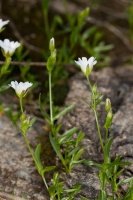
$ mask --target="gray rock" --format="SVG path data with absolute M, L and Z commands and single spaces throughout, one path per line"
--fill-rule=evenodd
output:
M 133 162 L 133 136 L 132 132 L 133 114 L 133 92 L 132 94 L 133 86 L 133 67 L 128 67 L 126 68 L 118 68 L 114 69 L 108 68 L 93 73 L 90 78 L 91 78 L 92 83 L 97 83 L 98 89 L 100 93 L 104 95 L 104 101 L 107 97 L 111 99 L 114 115 L 112 126 L 109 133 L 110 137 L 113 137 L 113 144 L 111 150 L 111 156 L 113 160 L 117 156 L 122 156 L 122 160 L 127 161 Z M 91 109 L 89 107 L 83 100 L 90 101 L 90 90 L 88 87 L 86 79 L 83 74 L 79 73 L 73 77 L 70 81 L 70 90 L 67 97 L 66 101 L 66 105 L 75 104 L 74 109 L 63 118 L 62 122 L 66 130 L 67 129 L 76 126 L 85 133 L 85 137 L 82 144 L 85 150 L 84 153 L 84 158 L 95 161 L 99 163 L 103 160 L 103 157 L 101 148 L 97 134 L 96 126 L 94 116 Z M 92 167 L 88 167 L 82 166 L 82 170 L 78 170 L 78 165 L 75 169 L 75 175 L 73 175 L 74 178 L 83 185 L 83 190 L 84 196 L 90 199 L 95 199 L 94 197 L 98 194 L 100 187 L 99 189 L 98 173 L 96 169 Z M 103 138 L 105 135 L 105 131 L 103 127 L 105 120 L 106 115 L 104 109 L 104 102 L 102 102 L 98 108 L 99 112 L 99 120 L 101 127 Z M 128 178 L 132 176 L 133 170 L 133 165 L 129 165 L 131 166 L 126 166 L 126 169 L 123 175 L 120 179 L 124 178 Z M 121 192 L 126 191 L 127 186 L 123 186 Z M 77 172 L 80 179 L 76 176 Z

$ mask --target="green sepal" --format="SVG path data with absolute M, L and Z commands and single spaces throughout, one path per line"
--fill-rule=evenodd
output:
M 113 118 L 112 110 L 110 110 L 107 114 L 107 115 L 104 126 L 105 129 L 109 129 L 111 127 Z
M 56 62 L 56 58 L 55 58 L 52 56 L 51 55 L 48 59 L 46 66 L 48 71 L 51 72 L 53 69 Z

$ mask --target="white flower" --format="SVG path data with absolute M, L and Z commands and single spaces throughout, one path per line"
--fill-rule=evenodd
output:
M 1 18 L 0 21 L 0 33 L 3 29 L 3 25 L 4 26 L 9 23 L 9 20 L 3 21 Z
M 19 82 L 15 81 L 12 81 L 11 84 L 8 85 L 14 89 L 16 93 L 19 98 L 22 98 L 26 95 L 28 88 L 32 86 L 34 84 L 27 82 L 22 83 L 24 82 L 17 83 Z
M 4 56 L 12 56 L 14 52 L 16 49 L 17 48 L 21 45 L 20 44 L 19 42 L 10 41 L 9 39 L 6 39 L 3 41 L 0 40 L 0 46 L 3 50 Z
M 94 57 L 90 57 L 87 61 L 87 58 L 85 57 L 81 57 L 83 58 L 78 58 L 78 61 L 75 61 L 77 65 L 79 65 L 83 73 L 87 76 L 92 72 L 93 68 L 93 67 L 97 62 Z

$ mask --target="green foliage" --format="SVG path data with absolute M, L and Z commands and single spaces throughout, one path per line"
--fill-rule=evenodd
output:
M 62 125 L 58 125 L 57 127 L 52 129 L 52 131 L 49 135 L 51 143 L 56 153 L 60 159 L 65 168 L 66 172 L 69 173 L 70 173 L 73 167 L 77 164 L 82 163 L 82 160 L 80 160 L 81 156 L 82 155 L 84 150 L 79 146 L 81 142 L 84 137 L 84 134 L 81 132 L 78 133 L 76 138 L 75 139 L 74 135 L 78 130 L 77 128 L 73 128 L 69 130 L 63 134 L 59 136 L 58 137 L 58 132 L 61 126 Z M 62 153 L 61 149 L 63 148 L 64 149 L 63 153 Z
M 63 182 L 61 182 L 59 181 L 60 177 L 58 173 L 54 173 L 52 184 L 49 188 L 49 190 L 48 188 L 50 196 L 51 198 L 49 199 L 54 200 L 74 200 L 74 197 L 78 192 L 81 188 L 81 185 L 77 183 L 74 185 L 73 186 L 71 189 L 64 189 L 63 186 Z
M 36 120 L 36 118 L 35 117 L 31 119 L 29 119 L 31 118 L 26 116 L 26 113 L 23 112 L 21 116 L 20 117 L 20 127 L 19 128 L 24 135 L 25 135 L 29 128 L 32 127 Z
M 105 137 L 103 136 L 99 122 L 98 115 L 98 107 L 103 100 L 103 96 L 98 91 L 97 84 L 91 84 L 89 76 L 91 74 L 92 70 L 87 74 L 85 74 L 90 88 L 91 94 L 90 102 L 85 101 L 93 110 L 96 122 L 97 131 L 103 155 L 103 163 L 96 163 L 93 161 L 81 159 L 84 149 L 81 145 L 81 143 L 84 138 L 84 134 L 75 127 L 68 130 L 63 134 L 61 130 L 62 124 L 58 124 L 57 121 L 73 109 L 74 105 L 71 105 L 59 112 L 54 112 L 55 109 L 53 100 L 52 91 L 53 87 L 55 84 L 55 80 L 62 80 L 64 68 L 55 67 L 56 59 L 56 51 L 54 42 L 54 38 L 52 38 L 49 44 L 50 56 L 48 57 L 46 66 L 49 78 L 49 113 L 46 112 L 41 102 L 41 94 L 39 97 L 39 104 L 40 110 L 49 128 L 49 139 L 56 154 L 59 158 L 67 174 L 71 173 L 72 170 L 76 164 L 83 164 L 97 167 L 99 172 L 100 190 L 97 200 L 131 200 L 133 197 L 133 177 L 123 180 L 119 180 L 120 175 L 123 173 L 124 169 L 123 167 L 132 163 L 121 161 L 121 157 L 116 157 L 112 162 L 110 155 L 110 151 L 113 139 L 109 137 L 108 133 L 112 123 L 113 116 L 111 104 L 109 98 L 105 103 L 106 117 L 104 126 L 105 130 Z M 72 60 L 82 52 L 91 56 L 95 55 L 97 59 L 101 62 L 99 66 L 103 66 L 108 63 L 109 57 L 105 56 L 105 52 L 111 49 L 113 45 L 105 45 L 102 41 L 102 34 L 95 26 L 86 28 L 88 22 L 89 12 L 89 8 L 86 9 L 74 16 L 69 13 L 66 16 L 67 26 L 60 16 L 55 16 L 50 27 L 48 18 L 49 10 L 49 4 L 50 0 L 42 0 L 42 5 L 45 24 L 45 32 L 48 39 L 52 37 L 55 32 L 57 37 L 61 39 L 58 42 L 57 47 L 62 42 L 61 38 L 65 38 L 62 47 L 58 49 L 59 54 L 58 58 L 58 62 L 62 63 L 66 63 Z M 31 126 L 32 127 L 36 120 L 35 116 L 32 119 L 28 117 L 25 111 L 23 111 L 23 103 L 22 101 L 24 96 L 18 95 L 20 102 L 21 112 L 14 115 L 12 113 L 12 109 L 6 110 L 9 116 L 12 120 L 14 124 L 22 134 L 28 149 L 32 157 L 38 172 L 43 180 L 50 197 L 50 200 L 73 200 L 81 188 L 81 186 L 78 182 L 69 189 L 63 188 L 64 182 L 60 181 L 61 177 L 58 173 L 53 173 L 53 178 L 50 185 L 48 185 L 45 179 L 45 173 L 53 171 L 56 166 L 43 166 L 41 151 L 41 144 L 38 144 L 34 151 L 32 150 L 27 136 L 27 132 Z M 25 67 L 20 67 L 21 77 L 24 80 L 28 79 L 32 82 L 34 82 L 34 88 L 39 84 L 36 80 L 35 76 L 30 73 L 30 66 L 28 65 Z M 1 69 L 0 76 L 7 74 L 11 59 L 7 57 L 4 64 Z M 18 50 L 16 56 L 17 60 L 21 61 L 26 58 L 28 52 L 23 52 L 23 47 L 21 46 Z M 130 185 L 125 196 L 121 198 L 120 191 L 120 186 L 127 183 Z M 108 195 L 107 186 L 109 185 L 112 191 L 112 194 Z M 7 87 L 3 86 L 0 91 L 4 91 Z M 86 200 L 86 197 L 80 196 L 82 200 Z M 56 33 L 57 28 L 61 29 Z M 23 89 L 21 93 L 26 92 Z M 18 118 L 20 122 L 16 122 Z M 132 22 L 129 21 L 131 25 L 132 27 Z M 65 78 L 67 77 L 67 72 Z M 88 63 L 86 67 L 88 67 Z
M 58 119 L 66 114 L 73 109 L 74 105 L 70 105 L 72 106 L 69 106 L 55 116 L 54 117 L 53 119 L 54 121 Z

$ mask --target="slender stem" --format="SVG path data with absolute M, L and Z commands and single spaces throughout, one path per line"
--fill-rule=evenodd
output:
M 36 165 L 37 168 L 38 164 L 36 160 L 32 150 L 29 143 L 27 137 L 25 136 L 27 135 L 22 133 L 26 144 L 31 155 Z M 41 174 L 39 173 L 41 176 L 48 191 L 48 186 L 46 182 L 45 177 Z M 39 171 L 38 170 L 38 172 L 39 172 Z
M 99 135 L 100 143 L 104 154 L 104 149 L 103 140 L 101 134 L 100 127 L 97 114 L 96 107 L 96 103 L 94 94 L 91 83 L 90 82 L 88 75 L 87 78 L 88 84 L 90 88 L 92 93 L 93 107 L 92 106 L 93 110 L 95 116 L 96 124 L 98 132 L 98 137 Z
M 2 75 L 6 74 L 9 66 L 11 62 L 11 57 L 6 57 L 6 59 L 1 69 L 0 73 L 0 77 L 2 77 Z
M 52 96 L 52 92 L 51 79 L 51 73 L 49 70 L 49 95 L 50 109 L 50 113 L 51 125 L 53 125 L 53 105 Z
M 107 143 L 108 135 L 109 130 L 110 129 L 106 128 L 106 133 L 105 144 Z
M 20 105 L 21 111 L 23 114 L 23 109 L 22 98 L 18 98 L 20 99 Z
M 29 143 L 27 138 L 26 135 L 27 134 L 23 134 L 24 139 L 29 151 L 30 151 L 30 153 L 37 167 L 37 163 L 32 150 Z
M 47 185 L 45 177 L 42 175 L 41 175 L 45 185 L 48 191 L 48 185 Z
M 98 137 L 99 135 L 100 143 L 104 154 L 104 147 L 102 138 L 100 128 L 98 119 L 96 110 L 94 108 L 93 112 L 94 111 L 96 123 L 98 132 Z

